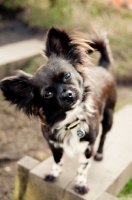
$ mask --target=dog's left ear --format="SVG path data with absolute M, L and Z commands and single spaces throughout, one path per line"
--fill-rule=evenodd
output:
M 9 101 L 11 104 L 15 104 L 19 110 L 20 109 L 21 109 L 28 115 L 32 114 L 32 106 L 34 95 L 33 91 L 33 87 L 31 81 L 32 76 L 25 73 L 21 71 L 15 76 L 8 77 L 0 81 L 0 88 L 2 91 L 5 98 L 5 100 Z
M 70 39 L 67 33 L 66 32 L 53 27 L 49 30 L 47 37 L 46 44 L 46 48 L 45 52 L 47 57 L 49 57 L 53 54 L 57 55 L 58 56 L 65 56 L 67 55 L 69 51 L 69 47 Z

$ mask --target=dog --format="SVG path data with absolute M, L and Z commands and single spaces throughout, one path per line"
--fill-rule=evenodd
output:
M 104 34 L 99 34 L 95 33 L 93 37 L 86 35 L 87 34 L 75 33 L 69 34 L 64 31 L 54 27 L 52 27 L 47 34 L 45 51 L 44 52 L 48 59 L 47 63 L 39 68 L 34 75 L 30 75 L 24 72 L 20 71 L 15 75 L 4 79 L 0 81 L 0 87 L 6 100 L 13 104 L 15 104 L 18 109 L 23 111 L 28 116 L 34 116 L 40 119 L 41 123 L 42 132 L 48 143 L 53 155 L 54 163 L 49 174 L 45 175 L 45 180 L 52 182 L 61 174 L 63 163 L 63 152 L 72 157 L 77 155 L 80 163 L 76 173 L 75 184 L 74 191 L 82 195 L 88 192 L 87 179 L 87 175 L 93 153 L 93 147 L 99 131 L 99 125 L 102 124 L 102 134 L 97 152 L 94 156 L 94 160 L 101 161 L 103 158 L 103 148 L 107 132 L 111 129 L 113 118 L 113 113 L 116 101 L 116 84 L 114 79 L 109 70 L 109 68 L 112 62 L 112 58 L 109 45 L 108 40 Z M 98 66 L 92 66 L 90 56 L 93 51 L 99 51 L 101 56 L 98 62 Z

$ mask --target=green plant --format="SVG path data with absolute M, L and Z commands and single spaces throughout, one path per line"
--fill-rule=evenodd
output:
M 53 4 L 46 8 L 42 8 L 39 6 L 32 6 L 25 16 L 24 17 L 24 21 L 25 21 L 32 26 L 38 26 L 42 27 L 44 26 L 48 28 L 52 25 L 57 25 L 62 24 L 66 21 L 67 23 L 70 19 L 72 14 L 72 10 L 70 6 L 67 2 L 67 1 L 62 0 L 60 1 L 55 1 L 57 2 Z
M 128 104 L 132 104 L 132 99 L 131 98 L 128 98 L 121 100 L 122 99 L 118 100 L 118 101 L 115 107 L 115 112 L 116 112 L 124 106 Z
M 43 56 L 36 56 L 36 57 L 29 60 L 26 66 L 23 70 L 27 73 L 34 74 L 38 68 L 44 64 L 45 64 L 46 60 Z
M 132 178 L 131 178 L 128 183 L 127 183 L 123 189 L 118 195 L 119 198 L 125 197 L 126 200 L 127 197 L 131 197 L 132 199 Z

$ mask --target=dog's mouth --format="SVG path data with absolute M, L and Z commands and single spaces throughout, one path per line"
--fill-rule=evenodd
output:
M 80 101 L 80 98 L 81 94 L 76 90 L 78 89 L 72 88 L 68 88 L 67 90 L 63 90 L 63 93 L 62 91 L 61 95 L 58 100 L 59 100 L 59 103 L 62 109 L 67 110 L 65 111 L 72 109 L 76 107 L 76 105 L 78 105 Z
M 62 97 L 62 99 L 65 103 L 66 104 L 70 104 L 70 105 L 74 103 L 76 101 L 71 97 Z
M 74 108 L 79 104 L 80 100 L 71 98 L 66 98 L 68 99 L 62 99 L 64 100 L 60 102 L 60 105 L 63 109 L 67 111 Z
M 65 104 L 70 106 L 73 107 L 74 107 L 79 104 L 80 100 L 76 99 L 72 99 L 71 101 L 71 99 L 67 99 L 66 101 L 65 99 Z

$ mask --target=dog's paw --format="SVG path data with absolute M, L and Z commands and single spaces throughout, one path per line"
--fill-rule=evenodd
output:
M 56 177 L 50 174 L 49 174 L 45 176 L 44 180 L 48 182 L 54 182 L 56 179 Z
M 79 194 L 83 195 L 87 193 L 88 193 L 89 190 L 88 187 L 81 185 L 83 186 L 77 185 L 75 185 L 74 188 L 75 192 Z
M 102 161 L 103 159 L 103 154 L 97 153 L 96 154 L 94 157 L 94 160 L 98 161 Z

